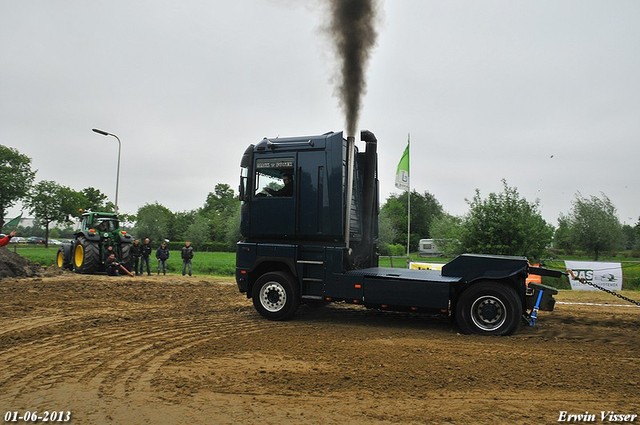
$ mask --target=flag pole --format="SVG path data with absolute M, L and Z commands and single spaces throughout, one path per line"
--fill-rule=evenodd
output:
M 409 257 L 410 247 L 410 197 L 411 193 L 410 188 L 410 133 L 408 133 L 408 138 L 407 145 L 398 164 L 396 172 L 396 180 L 395 184 L 396 188 L 404 190 L 407 192 L 407 257 Z
M 408 168 L 407 179 L 407 186 L 408 184 L 407 191 L 407 258 L 410 259 L 410 216 L 411 212 L 410 203 L 410 197 L 411 193 L 410 184 L 410 133 L 408 133 L 408 139 L 407 148 L 409 152 L 407 168 Z

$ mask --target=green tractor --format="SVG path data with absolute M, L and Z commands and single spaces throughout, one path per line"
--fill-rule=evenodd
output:
M 131 260 L 131 249 L 133 238 L 124 231 L 120 229 L 118 217 L 115 213 L 107 212 L 86 212 L 81 216 L 80 228 L 74 233 L 75 241 L 61 244 L 57 253 L 56 262 L 58 267 L 75 271 L 76 273 L 91 274 L 105 271 L 105 262 L 107 254 L 107 248 L 111 246 L 119 261 L 123 266 L 130 270 Z

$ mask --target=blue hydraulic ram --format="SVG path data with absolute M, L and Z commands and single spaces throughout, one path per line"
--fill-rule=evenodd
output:
M 529 318 L 529 326 L 533 327 L 535 324 L 541 301 L 542 301 L 544 292 L 544 289 L 541 289 L 538 294 L 538 296 L 535 304 Z
M 531 327 L 535 326 L 539 310 L 551 311 L 554 309 L 555 301 L 553 296 L 559 294 L 556 289 L 546 285 L 530 282 L 527 284 L 527 293 L 532 295 L 534 295 L 527 300 L 530 304 L 534 300 L 533 305 L 529 304 L 528 308 L 530 308 L 531 313 L 523 315 L 524 321 Z M 543 276 L 560 277 L 565 273 L 557 271 L 537 267 L 529 267 L 528 273 Z

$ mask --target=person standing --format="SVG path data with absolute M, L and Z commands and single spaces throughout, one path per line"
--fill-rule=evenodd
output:
M 142 247 L 138 239 L 135 239 L 132 244 L 131 251 L 132 262 L 135 275 L 137 276 L 141 274 L 140 273 L 142 268 L 140 263 L 140 259 L 142 254 Z
M 150 277 L 150 268 L 149 259 L 152 251 L 152 247 L 151 247 L 149 238 L 145 238 L 143 241 L 143 244 L 141 248 L 141 259 L 142 261 L 140 265 L 140 274 L 143 274 L 145 266 L 146 264 L 147 273 Z
M 0 247 L 7 245 L 10 242 L 11 238 L 15 236 L 16 232 L 17 231 L 13 230 L 7 235 L 1 238 L 0 239 Z
M 163 275 L 166 275 L 166 262 L 170 255 L 167 244 L 164 240 L 156 251 L 156 257 L 158 260 L 158 276 L 162 270 Z
M 194 250 L 192 246 L 191 247 L 191 242 L 187 240 L 184 247 L 182 247 L 181 252 L 181 257 L 183 261 L 182 275 L 185 276 L 188 268 L 188 275 L 192 277 L 192 259 L 194 255 Z

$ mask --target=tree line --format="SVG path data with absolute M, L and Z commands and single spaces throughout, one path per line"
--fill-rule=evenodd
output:
M 36 172 L 31 169 L 31 159 L 14 148 L 0 145 L 0 228 L 5 224 L 7 211 L 19 201 L 35 219 L 36 227 L 23 230 L 25 235 L 40 236 L 49 239 L 52 223 L 57 224 L 54 233 L 57 237 L 71 238 L 74 231 L 72 225 L 81 215 L 83 211 L 94 211 L 111 212 L 115 211 L 115 206 L 104 193 L 93 187 L 76 190 L 45 179 L 34 184 Z M 165 239 L 177 241 L 189 240 L 202 249 L 220 250 L 225 248 L 231 250 L 239 238 L 239 200 L 228 184 L 217 184 L 212 192 L 208 194 L 202 207 L 189 211 L 173 212 L 159 203 L 147 204 L 139 208 L 135 214 L 118 214 L 123 227 L 138 238 L 148 237 L 157 241 Z
M 529 258 L 540 258 L 551 248 L 570 254 L 578 250 L 592 254 L 596 260 L 603 254 L 623 250 L 631 250 L 640 255 L 640 218 L 634 226 L 622 225 L 617 217 L 615 207 L 606 195 L 586 197 L 577 192 L 570 210 L 559 217 L 557 226 L 553 226 L 542 218 L 538 201 L 530 202 L 520 195 L 516 187 L 510 187 L 504 179 L 502 191 L 483 197 L 477 188 L 473 198 L 467 201 L 470 210 L 462 217 L 447 214 L 433 194 L 414 191 L 390 195 L 381 207 L 379 218 L 379 250 L 382 255 L 400 255 L 406 251 L 407 237 L 407 200 L 410 195 L 411 225 L 409 231 L 409 249 L 416 252 L 420 238 L 438 239 L 445 255 L 451 256 L 466 252 L 525 256 Z M 57 235 L 70 237 L 74 231 L 69 224 L 81 215 L 81 210 L 114 211 L 114 206 L 100 190 L 90 187 L 78 191 L 51 181 L 41 181 L 34 184 L 35 173 L 31 168 L 31 159 L 12 148 L 0 145 L 0 227 L 5 224 L 6 210 L 21 200 L 42 230 L 47 240 L 53 222 L 64 227 L 55 231 Z M 197 247 L 207 247 L 211 250 L 233 249 L 239 239 L 240 201 L 229 185 L 220 183 L 208 194 L 201 207 L 190 211 L 173 212 L 159 203 L 145 204 L 134 214 L 120 214 L 120 219 L 132 234 L 139 238 L 148 237 L 153 240 L 192 241 Z M 39 229 L 30 229 L 34 235 Z
M 640 256 L 640 217 L 634 226 L 619 223 L 615 207 L 606 195 L 586 197 L 577 192 L 570 211 L 560 215 L 556 228 L 542 218 L 538 201 L 530 202 L 520 195 L 516 187 L 510 187 L 504 179 L 501 193 L 491 193 L 484 198 L 477 188 L 473 198 L 467 201 L 470 210 L 463 216 L 454 216 L 447 213 L 433 195 L 427 192 L 421 194 L 415 191 L 390 196 L 381 208 L 379 222 L 381 251 L 388 255 L 401 255 L 407 244 L 407 196 L 410 196 L 411 225 L 410 230 L 410 250 L 417 251 L 419 239 L 425 238 L 437 239 L 445 256 L 452 256 L 467 252 L 487 254 L 524 256 L 531 259 L 538 259 L 555 252 L 570 254 L 581 251 L 592 255 L 596 261 L 603 253 L 614 253 L 621 250 L 630 250 L 634 256 Z
M 219 183 L 215 185 L 214 190 L 208 194 L 202 207 L 191 211 L 173 212 L 159 203 L 147 204 L 139 208 L 136 215 L 132 217 L 135 221 L 132 231 L 135 235 L 149 237 L 153 240 L 168 239 L 172 241 L 180 241 L 189 240 L 200 250 L 210 250 L 215 251 L 235 249 L 235 245 L 240 238 L 240 202 L 237 196 L 228 184 Z

